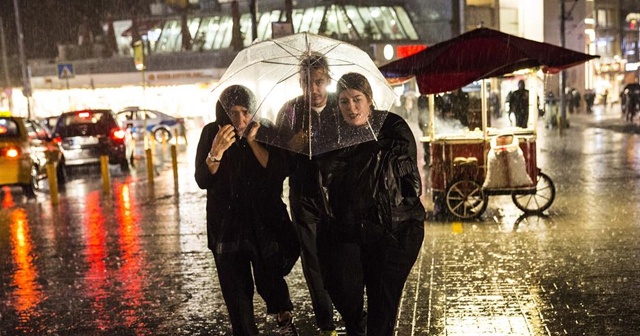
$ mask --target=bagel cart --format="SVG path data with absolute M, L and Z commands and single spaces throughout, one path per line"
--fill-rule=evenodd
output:
M 487 112 L 483 108 L 483 129 L 459 134 L 439 134 L 421 138 L 429 147 L 431 167 L 430 172 L 430 181 L 434 204 L 438 207 L 443 208 L 452 215 L 461 219 L 472 219 L 481 216 L 487 207 L 489 196 L 496 195 L 510 195 L 516 206 L 526 213 L 540 213 L 548 209 L 554 201 L 556 192 L 555 187 L 550 177 L 541 171 L 537 164 L 536 129 L 512 130 L 513 134 L 518 140 L 518 144 L 524 158 L 526 173 L 530 178 L 530 184 L 513 187 L 484 187 L 488 169 L 487 157 L 491 147 L 491 139 L 503 133 L 495 129 L 487 129 L 486 124 Z M 433 109 L 431 109 L 431 125 L 433 125 Z M 533 112 L 535 121 L 538 113 Z
M 522 170 L 528 174 L 526 185 L 518 183 L 516 187 L 497 187 L 484 185 L 488 170 L 487 158 L 491 150 L 491 140 L 497 136 L 502 135 L 504 130 L 488 127 L 486 88 L 486 79 L 500 77 L 525 69 L 538 69 L 547 74 L 557 74 L 565 69 L 587 62 L 600 56 L 586 54 L 551 44 L 527 39 L 488 28 L 481 27 L 428 47 L 419 52 L 383 65 L 379 69 L 391 83 L 401 83 L 414 77 L 421 94 L 429 95 L 430 127 L 429 135 L 421 139 L 429 149 L 431 165 L 431 184 L 436 208 L 443 207 L 451 214 L 462 219 L 470 219 L 480 216 L 486 209 L 489 195 L 510 195 L 517 207 L 528 213 L 542 212 L 550 207 L 554 200 L 556 191 L 552 180 L 537 167 L 536 123 L 538 111 L 534 108 L 530 116 L 533 121 L 533 129 L 514 128 L 509 130 L 512 139 L 518 139 L 514 145 L 522 151 Z M 477 80 L 482 80 L 481 93 L 481 127 L 472 127 L 470 131 L 452 134 L 435 134 L 434 120 L 435 114 L 434 94 L 454 91 Z

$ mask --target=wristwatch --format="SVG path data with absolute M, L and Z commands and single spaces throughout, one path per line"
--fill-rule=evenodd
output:
M 211 153 L 209 152 L 206 159 L 208 161 L 206 162 L 215 163 L 220 163 L 221 161 L 222 160 L 211 155 Z

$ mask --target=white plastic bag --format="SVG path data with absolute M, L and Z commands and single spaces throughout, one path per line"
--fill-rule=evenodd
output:
M 495 137 L 491 140 L 491 148 L 489 151 L 487 159 L 487 174 L 483 186 L 485 188 L 511 188 L 529 186 L 533 184 L 531 179 L 527 172 L 525 159 L 522 151 L 519 146 L 519 141 L 515 135 L 511 134 L 503 134 Z

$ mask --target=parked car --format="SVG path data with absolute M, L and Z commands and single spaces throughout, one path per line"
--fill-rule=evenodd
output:
M 54 128 L 56 123 L 59 116 L 48 116 L 50 117 L 41 118 L 40 120 L 41 124 L 47 128 L 50 132 Z
M 21 186 L 25 196 L 29 198 L 35 197 L 35 191 L 40 189 L 40 181 L 47 178 L 46 164 L 48 160 L 56 164 L 57 179 L 59 184 L 65 184 L 65 158 L 59 146 L 45 127 L 38 121 L 20 117 L 6 116 L 0 116 L 0 186 Z
M 99 164 L 101 155 L 108 155 L 109 164 L 119 164 L 122 171 L 126 172 L 130 170 L 128 159 L 131 155 L 130 140 L 129 135 L 116 118 L 115 113 L 109 109 L 87 109 L 63 113 L 58 119 L 53 131 L 53 136 L 60 144 L 66 161 L 66 166 L 71 166 Z
M 141 137 L 145 129 L 145 122 L 147 132 L 153 135 L 156 141 L 161 141 L 164 135 L 166 140 L 170 140 L 176 133 L 183 135 L 185 130 L 183 118 L 177 118 L 155 110 L 145 109 L 137 107 L 127 107 L 117 113 L 117 117 L 123 124 L 127 128 L 131 130 L 132 134 L 136 137 Z

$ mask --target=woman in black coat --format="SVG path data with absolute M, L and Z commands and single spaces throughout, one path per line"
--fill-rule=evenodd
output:
M 338 102 L 344 121 L 342 126 L 350 132 L 348 139 L 371 139 L 365 142 L 353 141 L 354 145 L 328 153 L 319 159 L 319 166 L 326 193 L 327 212 L 330 217 L 326 225 L 318 228 L 318 252 L 326 287 L 336 307 L 345 322 L 347 335 L 392 335 L 404 284 L 416 260 L 423 241 L 425 211 L 420 199 L 421 181 L 417 165 L 417 155 L 415 139 L 407 123 L 398 115 L 372 109 L 372 90 L 365 76 L 355 73 L 342 75 L 337 86 Z M 376 140 L 373 135 L 371 125 L 382 125 Z M 367 295 L 367 314 L 363 309 L 365 287 Z
M 285 246 L 295 242 L 279 239 L 293 228 L 281 197 L 284 179 L 289 171 L 286 156 L 280 150 L 262 145 L 255 140 L 257 132 L 270 132 L 269 125 L 261 125 L 252 120 L 256 100 L 246 87 L 235 85 L 224 90 L 216 106 L 216 121 L 204 127 L 197 147 L 195 179 L 199 187 L 207 190 L 207 201 L 206 210 L 208 246 L 213 252 L 220 284 L 231 322 L 234 335 L 258 335 L 253 306 L 254 286 L 266 303 L 268 314 L 277 314 L 280 329 L 279 333 L 285 335 L 296 335 L 291 313 L 292 305 L 284 277 L 293 265 L 291 259 L 287 264 Z M 292 249 L 296 256 L 299 251 L 296 246 Z M 291 236 L 295 238 L 295 233 L 291 231 Z

